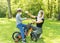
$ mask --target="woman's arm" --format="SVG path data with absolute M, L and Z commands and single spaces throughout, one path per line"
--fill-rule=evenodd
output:
M 34 16 L 30 13 L 27 14 L 32 18 L 36 18 L 36 16 Z
M 36 18 L 36 16 L 34 16 L 30 13 L 27 11 L 24 12 L 32 18 Z
M 36 23 L 42 23 L 43 21 L 44 20 L 35 21 L 35 20 L 31 22 Z
M 42 20 L 38 20 L 40 21 L 36 21 L 36 23 L 42 23 L 44 21 Z

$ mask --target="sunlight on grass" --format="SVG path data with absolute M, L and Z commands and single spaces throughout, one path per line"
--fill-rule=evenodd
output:
M 52 41 L 52 43 L 60 43 L 60 39 L 55 39 L 50 41 Z
M 0 24 L 9 24 L 12 23 L 8 21 L 15 21 L 15 19 L 6 19 L 8 18 L 4 19 L 2 19 L 4 18 L 0 19 Z
M 50 22 L 52 25 L 52 23 L 58 25 L 59 24 L 60 26 L 60 22 Z
M 0 21 L 0 24 L 8 24 L 12 22 L 4 21 Z

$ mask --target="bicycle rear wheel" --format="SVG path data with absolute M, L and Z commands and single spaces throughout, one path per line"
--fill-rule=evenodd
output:
M 31 36 L 31 40 L 37 42 L 37 34 L 36 36 L 33 32 L 29 35 Z
M 21 38 L 21 33 L 19 32 L 14 32 L 12 35 L 13 40 L 17 40 L 15 39 L 19 40 L 17 41 L 21 40 L 22 36 Z

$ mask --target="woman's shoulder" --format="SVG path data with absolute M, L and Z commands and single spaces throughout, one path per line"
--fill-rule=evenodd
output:
M 43 23 L 44 22 L 44 18 L 42 18 Z

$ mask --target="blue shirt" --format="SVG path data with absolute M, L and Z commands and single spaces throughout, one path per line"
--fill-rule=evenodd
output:
M 23 23 L 21 22 L 27 18 L 23 18 L 22 19 L 21 14 L 17 13 L 16 18 L 16 25 L 17 25 L 21 23 Z

